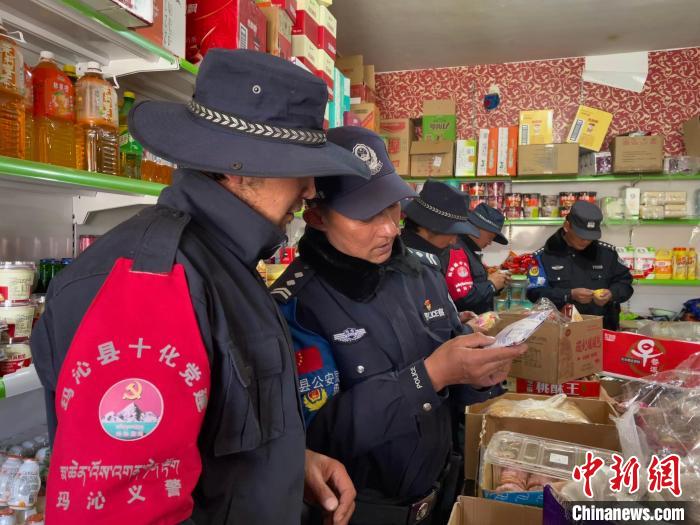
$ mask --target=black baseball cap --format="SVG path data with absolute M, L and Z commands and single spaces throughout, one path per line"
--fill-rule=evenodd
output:
M 343 215 L 356 220 L 367 220 L 396 203 L 404 199 L 417 197 L 417 193 L 396 173 L 387 152 L 383 139 L 372 131 L 361 127 L 345 126 L 328 130 L 327 140 L 351 152 L 366 164 L 371 176 L 369 180 L 359 176 L 334 176 L 319 178 L 315 181 L 317 193 L 316 200 L 322 202 Z
M 587 201 L 577 201 L 571 209 L 567 219 L 574 233 L 579 237 L 585 240 L 597 240 L 601 238 L 601 223 L 603 219 L 603 215 L 599 207 Z

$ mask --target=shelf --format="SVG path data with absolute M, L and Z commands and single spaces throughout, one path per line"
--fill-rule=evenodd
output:
M 96 61 L 103 65 L 104 75 L 119 77 L 119 83 L 145 98 L 186 101 L 191 97 L 194 85 L 196 68 L 138 34 L 114 22 L 78 0 L 18 0 L 11 2 L 5 2 L 0 7 L 0 16 L 9 31 L 22 31 L 26 42 L 21 45 L 30 64 L 38 61 L 38 55 L 41 50 L 53 51 L 59 63 L 76 63 Z
M 634 280 L 634 285 L 651 286 L 658 286 L 681 287 L 693 287 L 700 286 L 700 280 L 666 280 L 646 279 Z
M 157 183 L 95 173 L 30 161 L 0 156 L 0 179 L 6 181 L 50 187 L 55 186 L 66 188 L 73 192 L 78 193 L 83 190 L 145 196 L 158 196 L 165 185 Z
M 559 217 L 553 218 L 545 218 L 523 219 L 506 219 L 505 224 L 512 226 L 560 226 L 564 223 L 564 219 Z
M 428 180 L 437 180 L 445 182 L 464 183 L 509 181 L 514 185 L 560 182 L 564 183 L 617 182 L 653 182 L 676 181 L 700 181 L 700 173 L 692 174 L 673 174 L 653 173 L 627 174 L 586 175 L 570 176 L 554 175 L 534 175 L 511 177 L 496 176 L 480 177 L 449 177 L 413 178 L 403 177 L 408 182 L 422 183 Z
M 700 217 L 688 217 L 690 218 L 667 219 L 641 219 L 637 220 L 627 219 L 607 219 L 604 221 L 604 225 L 611 226 L 665 226 L 684 225 L 695 226 L 700 225 Z
M 20 369 L 13 373 L 0 378 L 0 399 L 8 398 L 41 388 L 41 384 L 33 364 L 28 367 Z

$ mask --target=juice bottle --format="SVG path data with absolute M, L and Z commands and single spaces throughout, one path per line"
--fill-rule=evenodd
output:
M 117 97 L 115 89 L 108 81 L 103 78 L 100 65 L 96 62 L 88 62 L 86 73 L 78 81 L 76 85 L 76 112 L 77 120 L 76 153 L 79 168 L 94 172 L 99 172 L 111 175 L 119 175 L 119 151 Z
M 667 280 L 672 278 L 673 272 L 673 255 L 671 251 L 666 249 L 659 249 L 656 253 L 654 268 L 654 275 L 656 280 Z
M 24 68 L 25 91 L 24 94 L 25 116 L 25 159 L 29 160 L 33 159 L 33 140 L 34 130 L 33 107 L 34 100 L 33 93 L 32 77 L 31 68 L 25 63 Z
M 25 158 L 25 118 L 24 95 L 24 63 L 22 54 L 16 42 L 8 34 L 0 19 L 0 155 L 21 158 Z
M 134 92 L 124 91 L 123 104 L 119 113 L 119 139 L 120 161 L 121 175 L 130 178 L 137 179 L 141 179 L 141 165 L 143 154 L 143 148 L 131 135 L 128 129 L 128 115 L 130 110 L 134 103 L 135 97 Z
M 77 82 L 78 78 L 75 65 L 71 64 L 64 64 L 62 70 L 69 79 L 74 86 Z
M 74 88 L 68 77 L 58 68 L 52 52 L 42 51 L 40 55 L 40 61 L 32 71 L 32 78 L 34 93 L 34 160 L 73 168 L 77 167 L 76 157 L 75 138 Z

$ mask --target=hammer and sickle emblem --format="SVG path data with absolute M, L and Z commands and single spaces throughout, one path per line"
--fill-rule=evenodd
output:
M 123 399 L 129 400 L 133 400 L 140 399 L 142 392 L 143 388 L 141 383 L 137 381 L 138 382 L 129 383 L 125 389 L 125 393 L 123 395 Z

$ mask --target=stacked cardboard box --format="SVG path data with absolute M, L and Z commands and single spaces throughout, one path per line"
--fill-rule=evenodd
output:
M 612 145 L 613 165 L 613 171 L 616 173 L 631 172 L 660 172 L 663 168 L 663 153 L 664 137 L 661 135 L 652 135 L 650 136 L 620 136 L 615 138 Z
M 382 119 L 380 125 L 380 133 L 386 142 L 390 159 L 397 173 L 402 176 L 410 176 L 410 162 L 411 144 L 415 140 L 414 123 L 412 119 L 406 118 L 400 119 Z
M 155 0 L 153 7 L 153 25 L 137 29 L 135 31 L 157 45 L 166 49 L 178 57 L 185 58 L 186 26 L 186 5 L 178 0 Z
M 517 176 L 518 144 L 518 126 L 509 126 L 503 127 L 483 129 L 479 130 L 478 156 L 476 174 L 478 176 Z
M 351 96 L 353 104 L 360 103 L 373 103 L 376 101 L 375 92 L 375 71 L 373 65 L 364 64 L 364 59 L 363 55 L 350 55 L 343 57 L 338 57 L 336 61 L 339 69 L 350 79 L 351 87 Z

